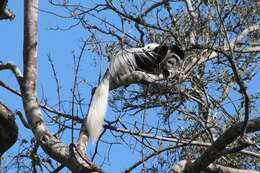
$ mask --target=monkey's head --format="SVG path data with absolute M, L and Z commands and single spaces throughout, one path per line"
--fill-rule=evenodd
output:
M 161 69 L 164 76 L 166 77 L 170 76 L 170 74 L 174 73 L 178 70 L 180 66 L 182 61 L 183 61 L 185 57 L 184 53 L 182 49 L 176 45 L 171 45 L 173 46 L 167 46 L 167 51 L 164 55 L 164 57 L 161 63 L 160 64 L 160 69 Z

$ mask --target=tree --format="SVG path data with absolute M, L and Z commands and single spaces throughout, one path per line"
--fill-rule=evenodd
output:
M 259 29 L 257 10 L 258 2 L 241 0 L 233 1 L 171 1 L 167 0 L 157 1 L 114 1 L 106 0 L 101 2 L 71 3 L 67 1 L 50 1 L 51 5 L 62 8 L 69 15 L 62 15 L 54 11 L 42 11 L 76 23 L 69 26 L 69 29 L 78 26 L 83 27 L 88 34 L 81 49 L 81 53 L 75 64 L 75 77 L 72 90 L 72 112 L 63 112 L 44 103 L 40 103 L 36 95 L 37 65 L 37 48 L 38 0 L 26 0 L 24 4 L 24 25 L 23 74 L 14 62 L 0 62 L 0 70 L 10 70 L 15 76 L 19 85 L 20 93 L 1 81 L 1 86 L 22 98 L 25 117 L 25 121 L 21 112 L 16 112 L 27 127 L 32 131 L 33 137 L 27 158 L 32 161 L 31 170 L 34 172 L 47 170 L 57 172 L 66 167 L 73 172 L 104 172 L 101 166 L 96 166 L 93 161 L 99 151 L 99 144 L 114 146 L 117 142 L 139 152 L 142 158 L 124 171 L 129 172 L 138 169 L 141 164 L 143 172 L 197 172 L 203 171 L 210 172 L 256 172 L 259 168 L 259 139 L 260 121 L 257 109 L 259 98 L 257 91 L 250 93 L 251 82 L 257 79 L 259 64 Z M 78 110 L 85 104 L 80 101 L 83 93 L 77 93 L 80 66 L 82 54 L 88 46 L 97 57 L 111 57 L 120 49 L 142 46 L 150 42 L 175 44 L 181 47 L 185 52 L 185 61 L 176 75 L 166 80 L 161 79 L 156 81 L 126 86 L 111 91 L 110 105 L 117 115 L 115 119 L 107 121 L 100 139 L 96 145 L 96 149 L 92 157 L 86 154 L 88 134 L 85 128 L 85 112 L 83 117 L 75 115 L 74 104 Z M 62 133 L 72 131 L 72 141 L 69 145 L 62 142 Z M 58 130 L 54 135 L 50 130 L 46 122 L 54 124 Z M 74 131 L 81 126 L 78 139 L 74 140 Z M 1 103 L 1 107 L 10 114 L 15 115 L 9 109 Z M 54 113 L 46 120 L 42 116 L 49 113 Z M 102 139 L 109 135 L 110 143 Z M 39 146 L 45 154 L 40 156 Z M 52 66 L 55 79 L 55 67 Z M 67 120 L 71 120 L 71 124 L 67 124 Z M 14 134 L 13 141 L 17 140 Z

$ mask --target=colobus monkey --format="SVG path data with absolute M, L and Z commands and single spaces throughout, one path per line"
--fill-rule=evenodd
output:
M 107 107 L 108 100 L 109 88 L 111 83 L 118 83 L 122 80 L 122 76 L 127 75 L 131 75 L 132 72 L 137 71 L 141 71 L 150 74 L 160 75 L 161 73 L 166 78 L 174 72 L 179 62 L 184 59 L 184 54 L 182 50 L 176 45 L 170 46 L 164 45 L 160 45 L 156 43 L 152 43 L 140 48 L 135 48 L 125 49 L 118 52 L 111 60 L 109 67 L 106 72 L 102 80 L 98 86 L 93 93 L 91 103 L 88 111 L 87 120 L 87 128 L 90 139 L 95 143 L 99 136 L 103 127 L 104 120 Z

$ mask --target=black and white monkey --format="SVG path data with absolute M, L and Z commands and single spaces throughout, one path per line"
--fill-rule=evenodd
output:
M 175 74 L 176 68 L 180 61 L 184 60 L 184 54 L 182 50 L 176 45 L 170 46 L 164 45 L 160 45 L 156 43 L 152 43 L 140 48 L 135 48 L 125 49 L 120 51 L 111 59 L 109 67 L 106 72 L 103 78 L 98 87 L 94 90 L 87 117 L 87 128 L 89 136 L 94 143 L 95 143 L 99 136 L 103 127 L 103 125 L 107 107 L 109 91 L 111 84 L 116 83 L 120 83 L 122 79 L 122 76 L 129 75 L 136 71 L 140 71 L 144 72 L 148 74 L 161 75 L 165 78 L 169 77 L 171 74 Z

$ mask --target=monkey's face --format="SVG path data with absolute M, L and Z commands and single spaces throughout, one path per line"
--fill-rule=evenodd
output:
M 181 64 L 182 58 L 177 55 L 175 51 L 176 50 L 168 49 L 167 53 L 164 58 L 165 59 L 161 62 L 160 67 L 161 70 L 162 68 L 162 72 L 165 77 L 167 77 L 175 75 L 178 70 L 179 69 L 181 68 Z

